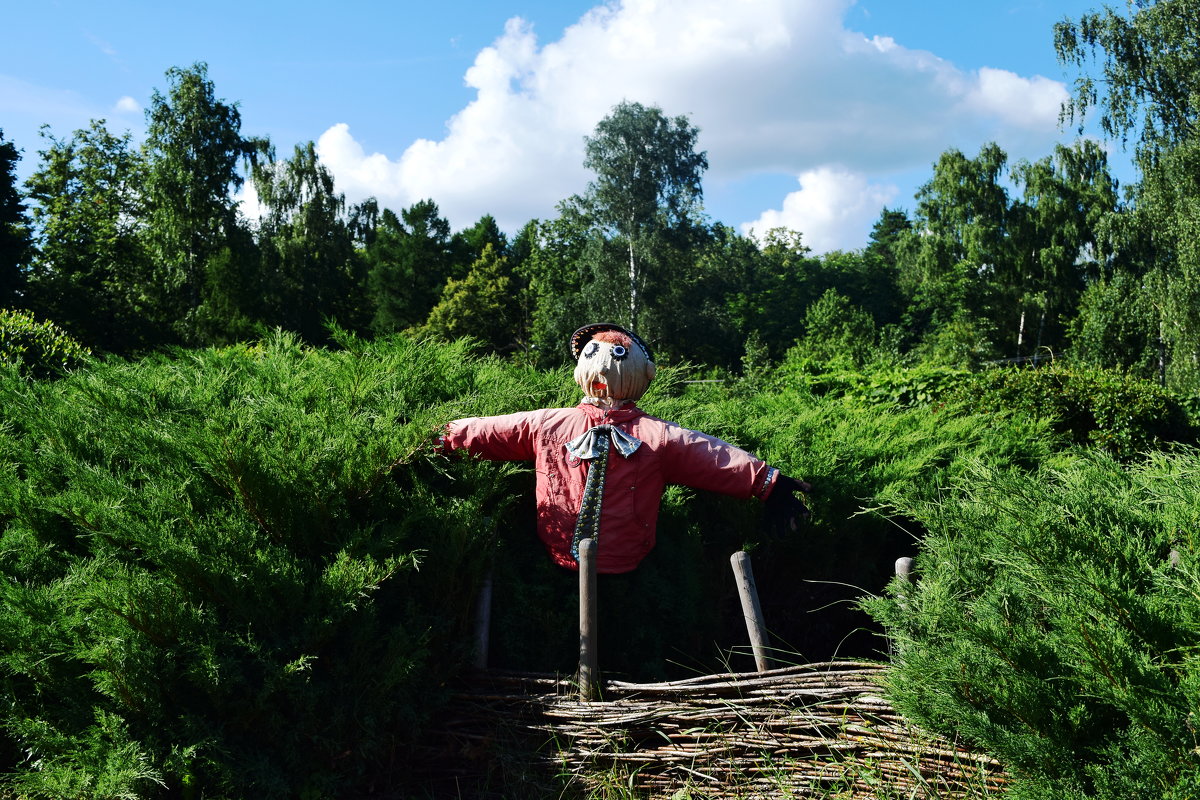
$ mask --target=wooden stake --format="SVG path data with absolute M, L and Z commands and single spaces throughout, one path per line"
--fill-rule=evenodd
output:
M 596 546 L 594 539 L 586 538 L 579 543 L 579 573 L 580 603 L 579 607 L 580 645 L 579 673 L 578 680 L 581 699 L 585 701 L 595 700 L 598 695 L 598 682 L 599 678 L 597 650 L 597 611 L 595 554 Z
M 488 663 L 493 582 L 493 573 L 489 570 L 480 588 L 475 607 L 475 643 L 474 666 L 481 670 L 486 670 Z
M 751 644 L 757 671 L 764 672 L 771 668 L 769 659 L 766 654 L 768 643 L 765 626 L 748 553 L 739 551 L 732 555 L 731 562 L 737 582 L 743 612 Z
M 898 591 L 896 601 L 900 609 L 907 611 L 910 604 L 909 595 L 913 578 L 914 559 L 910 557 L 899 557 L 894 564 L 895 574 L 907 585 Z M 887 640 L 888 644 L 889 656 L 894 657 L 902 654 L 901 644 L 894 638 L 889 636 Z

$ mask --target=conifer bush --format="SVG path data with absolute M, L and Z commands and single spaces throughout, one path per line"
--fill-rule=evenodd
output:
M 1197 710 L 1200 706 L 1200 564 L 1197 560 L 1197 522 L 1200 518 L 1200 459 L 1194 451 L 1154 457 L 1128 467 L 1098 452 L 1032 473 L 979 465 L 957 477 L 943 497 L 897 503 L 895 510 L 920 522 L 929 531 L 916 562 L 917 583 L 894 582 L 889 597 L 869 600 L 865 606 L 888 627 L 897 654 L 890 692 L 904 714 L 938 732 L 963 737 L 997 756 L 1016 778 L 1013 798 L 1191 798 L 1200 795 Z
M 358 791 L 402 757 L 438 696 L 439 677 L 454 673 L 468 648 L 462 633 L 497 519 L 511 499 L 516 468 L 436 459 L 424 447 L 436 425 L 454 416 L 543 405 L 554 400 L 554 377 L 471 357 L 466 344 L 433 346 L 397 339 L 370 345 L 345 337 L 339 351 L 306 349 L 282 334 L 260 344 L 157 356 L 141 362 L 102 364 L 54 382 L 29 382 L 10 372 L 0 377 L 0 683 L 3 692 L 0 788 L 27 797 L 335 797 Z
M 452 678 L 467 664 L 472 606 L 485 571 L 495 571 L 492 666 L 547 671 L 571 669 L 577 652 L 575 576 L 551 568 L 534 534 L 533 477 L 528 467 L 437 456 L 427 446 L 433 431 L 452 418 L 575 404 L 579 393 L 566 370 L 545 372 L 474 354 L 470 343 L 437 343 L 398 338 L 367 342 L 339 333 L 335 350 L 308 348 L 284 334 L 253 344 L 97 364 L 54 381 L 30 381 L 11 371 L 0 377 L 0 679 L 6 705 L 0 709 L 0 789 L 31 797 L 346 797 L 391 783 L 412 766 L 413 751 Z M 753 393 L 681 383 L 687 370 L 664 367 L 641 404 L 648 412 L 746 446 L 786 472 L 815 482 L 813 523 L 777 542 L 762 534 L 759 504 L 675 487 L 664 498 L 656 549 L 631 578 L 615 582 L 601 608 L 602 668 L 608 676 L 641 679 L 747 667 L 744 624 L 728 560 L 735 549 L 751 549 L 767 618 L 784 660 L 881 653 L 885 643 L 872 633 L 851 646 L 846 637 L 871 621 L 850 604 L 865 591 L 881 591 L 896 555 L 913 553 L 914 541 L 893 520 L 858 512 L 888 496 L 928 498 L 957 475 L 968 457 L 1025 470 L 1052 457 L 1044 428 L 922 408 L 896 410 L 792 388 Z
M 0 308 L 0 365 L 7 365 L 24 374 L 39 378 L 59 375 L 83 365 L 91 356 L 90 351 L 56 325 L 47 321 L 38 321 L 30 314 L 17 310 Z
M 1121 458 L 1132 458 L 1172 442 L 1196 443 L 1196 435 L 1180 402 L 1158 385 L 1120 370 L 1063 365 L 1057 362 L 1046 366 L 1001 368 L 986 370 L 958 387 L 955 398 L 977 412 L 1018 411 L 1031 417 L 1048 420 L 1055 431 L 1070 443 L 1101 448 Z
M 1058 458 L 1046 423 L 1000 414 L 986 419 L 960 407 L 898 407 L 852 397 L 815 395 L 803 388 L 789 387 L 749 394 L 699 385 L 678 396 L 656 397 L 651 412 L 744 446 L 784 472 L 813 482 L 811 521 L 779 540 L 765 535 L 756 518 L 757 506 L 712 495 L 683 493 L 690 512 L 670 513 L 660 525 L 659 541 L 686 531 L 708 545 L 708 594 L 722 586 L 727 605 L 735 606 L 725 614 L 724 642 L 745 643 L 745 633 L 730 577 L 728 555 L 737 548 L 750 549 L 767 622 L 776 642 L 788 649 L 780 658 L 816 661 L 836 656 L 883 657 L 888 646 L 876 633 L 878 627 L 855 606 L 863 594 L 882 592 L 892 574 L 896 557 L 916 555 L 922 528 L 903 513 L 863 513 L 895 498 L 932 498 L 974 460 L 1028 471 Z

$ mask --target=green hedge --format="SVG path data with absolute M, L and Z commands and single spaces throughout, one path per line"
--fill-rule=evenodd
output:
M 918 521 L 930 531 L 917 562 L 916 585 L 894 582 L 889 598 L 867 601 L 868 609 L 889 628 L 898 654 L 890 692 L 904 714 L 938 732 L 959 736 L 997 756 L 1017 779 L 1010 795 L 1015 798 L 1192 799 L 1200 794 L 1200 758 L 1197 754 L 1197 711 L 1200 707 L 1200 538 L 1200 457 L 1190 452 L 1160 456 L 1129 467 L 1097 453 L 1065 466 L 1031 473 L 981 466 L 959 477 L 941 499 L 900 502 L 895 510 Z
M 24 374 L 39 378 L 61 375 L 86 363 L 91 356 L 90 351 L 52 323 L 36 320 L 27 313 L 11 309 L 0 309 L 0 365 L 7 365 Z
M 826 363 L 805 358 L 793 350 L 768 381 L 775 389 L 804 389 L 822 397 L 848 397 L 872 404 L 902 408 L 947 406 L 967 415 L 1016 415 L 1047 423 L 1063 445 L 1097 447 L 1125 459 L 1177 443 L 1196 444 L 1199 399 L 1176 397 L 1158 385 L 1120 370 L 1071 365 L 1055 362 L 1038 366 L 991 367 L 978 372 L 928 365 L 909 367 L 886 366 L 867 371 L 832 369 Z
M 826 362 L 807 358 L 798 347 L 792 350 L 776 370 L 773 378 L 777 387 L 804 388 L 819 396 L 846 396 L 872 403 L 911 407 L 941 403 L 962 385 L 972 380 L 972 373 L 960 368 L 929 365 L 910 367 L 886 366 L 865 370 L 832 369 Z
M 338 352 L 305 349 L 284 335 L 259 345 L 174 354 L 136 363 L 102 364 L 55 382 L 28 382 L 11 373 L 0 379 L 0 683 L 4 698 L 0 772 L 9 790 L 28 797 L 145 797 L 183 792 L 206 797 L 338 797 L 400 759 L 440 695 L 436 676 L 455 673 L 465 654 L 464 627 L 500 512 L 510 501 L 515 469 L 435 458 L 422 450 L 434 427 L 452 416 L 543 404 L 557 398 L 555 377 L 472 358 L 466 345 L 424 346 L 398 339 L 369 347 L 353 340 Z
M 433 430 L 451 418 L 574 404 L 578 393 L 567 371 L 543 372 L 473 355 L 471 345 L 341 339 L 338 350 L 311 349 L 278 335 L 258 344 L 91 365 L 55 381 L 31 381 L 11 371 L 0 376 L 0 683 L 7 705 L 0 709 L 0 790 L 31 797 L 346 797 L 403 778 L 452 677 L 466 664 L 472 603 L 485 570 L 496 572 L 493 667 L 571 670 L 577 647 L 573 576 L 551 569 L 533 533 L 533 476 L 529 467 L 436 457 L 424 446 Z M 900 410 L 790 387 L 753 394 L 708 385 L 686 388 L 683 370 L 664 369 L 642 404 L 649 412 L 751 448 L 784 471 L 814 481 L 814 522 L 780 542 L 762 536 L 759 504 L 675 488 L 664 498 L 657 549 L 632 577 L 610 583 L 601 612 L 602 668 L 609 676 L 646 678 L 749 667 L 744 627 L 728 559 L 736 549 L 751 549 L 769 626 L 788 659 L 819 660 L 834 655 L 880 655 L 886 646 L 852 602 L 865 592 L 882 591 L 896 555 L 913 553 L 920 530 L 908 516 L 859 513 L 892 497 L 932 498 L 973 459 L 1028 471 L 1054 457 L 1044 425 L 973 416 L 959 409 L 922 407 Z
M 892 497 L 933 497 L 973 459 L 1028 470 L 1056 458 L 1045 424 L 1001 416 L 987 420 L 956 408 L 880 406 L 851 397 L 817 396 L 803 389 L 785 388 L 744 395 L 718 387 L 699 386 L 676 397 L 657 397 L 650 411 L 746 447 L 786 473 L 812 481 L 813 520 L 795 535 L 773 542 L 756 525 L 757 507 L 710 495 L 684 493 L 689 505 L 660 524 L 660 538 L 690 533 L 708 544 L 709 592 L 726 598 L 724 643 L 744 643 L 745 635 L 728 564 L 729 553 L 738 548 L 750 549 L 767 622 L 776 640 L 792 652 L 782 657 L 816 661 L 836 656 L 880 657 L 887 649 L 872 621 L 854 607 L 857 597 L 884 590 L 898 556 L 915 555 L 922 529 L 904 516 L 862 513 Z M 753 668 L 744 660 L 736 663 L 743 668 Z
M 1131 458 L 1173 442 L 1194 443 L 1197 438 L 1183 405 L 1158 385 L 1117 370 L 1062 365 L 1057 362 L 1047 366 L 989 369 L 958 386 L 955 399 L 968 405 L 974 412 L 1016 411 L 1033 418 L 1049 420 L 1055 431 L 1074 444 L 1101 448 L 1121 458 Z

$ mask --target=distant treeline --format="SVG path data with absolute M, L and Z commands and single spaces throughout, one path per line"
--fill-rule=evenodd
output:
M 203 64 L 167 70 L 165 91 L 153 93 L 141 146 L 97 121 L 63 139 L 46 132 L 37 168 L 22 186 L 15 180 L 18 147 L 0 138 L 0 304 L 52 321 L 95 352 L 132 355 L 173 345 L 200 346 L 246 341 L 279 327 L 316 346 L 330 341 L 332 325 L 367 337 L 403 331 L 449 339 L 471 334 L 493 350 L 545 367 L 562 361 L 564 336 L 584 320 L 604 318 L 636 326 L 670 363 L 685 360 L 735 372 L 747 361 L 777 360 L 796 343 L 814 358 L 852 365 L 919 362 L 958 366 L 1044 354 L 1090 366 L 1119 367 L 1185 393 L 1200 387 L 1200 144 L 1197 134 L 1197 46 L 1187 27 L 1197 16 L 1195 0 L 1167 0 L 1121 14 L 1109 11 L 1055 26 L 1059 61 L 1079 72 L 1068 120 L 1098 107 L 1100 126 L 1115 140 L 1132 141 L 1141 179 L 1120 194 L 1100 144 L 1083 138 L 1038 160 L 1012 163 L 995 143 L 972 155 L 951 149 L 940 156 L 910 210 L 884 209 L 861 250 L 812 255 L 799 232 L 780 229 L 748 237 L 703 215 L 701 178 L 708 164 L 689 119 L 635 103 L 618 104 L 587 140 L 585 165 L 596 175 L 583 194 L 563 199 L 553 219 L 532 220 L 510 238 L 490 215 L 454 232 L 432 198 L 394 212 L 372 200 L 347 205 L 310 141 L 281 156 L 269 141 L 243 136 L 238 106 L 219 98 Z M 248 179 L 257 191 L 262 216 L 248 220 L 233 197 Z

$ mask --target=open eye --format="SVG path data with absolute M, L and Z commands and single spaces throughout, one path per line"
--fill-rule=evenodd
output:
M 590 358 L 598 352 L 599 348 L 599 344 L 592 340 L 585 348 L 582 354 L 585 358 Z
M 613 345 L 611 352 L 613 358 L 617 360 L 623 360 L 627 354 L 626 348 L 621 345 Z

